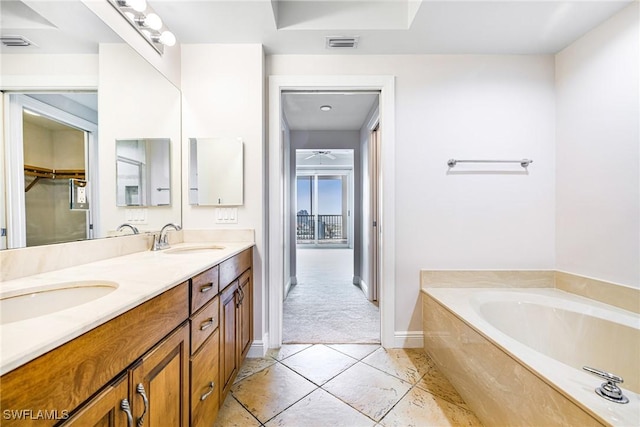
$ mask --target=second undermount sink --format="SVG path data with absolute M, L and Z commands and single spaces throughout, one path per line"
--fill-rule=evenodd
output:
M 107 281 L 79 281 L 58 283 L 41 288 L 36 291 L 31 290 L 17 295 L 5 296 L 0 296 L 0 325 L 38 317 L 81 305 L 98 299 L 118 289 L 118 283 Z
M 208 245 L 198 245 L 178 247 L 173 248 L 165 250 L 164 253 L 169 254 L 184 254 L 207 253 L 213 251 L 225 249 L 225 246 L 213 245 Z

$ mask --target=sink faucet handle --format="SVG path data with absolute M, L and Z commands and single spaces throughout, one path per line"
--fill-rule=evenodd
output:
M 624 383 L 623 378 L 614 374 L 604 371 L 586 366 L 584 366 L 583 369 L 606 380 L 601 386 L 595 389 L 595 392 L 602 397 L 608 400 L 618 403 L 628 403 L 629 401 L 627 397 L 623 395 L 622 390 L 616 385 L 619 383 Z

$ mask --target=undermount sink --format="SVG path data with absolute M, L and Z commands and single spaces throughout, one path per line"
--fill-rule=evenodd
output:
M 53 284 L 35 291 L 31 290 L 22 294 L 0 297 L 0 325 L 38 317 L 81 305 L 98 299 L 118 289 L 118 283 L 106 281 L 80 281 L 78 282 L 68 282 Z
M 217 245 L 196 245 L 194 246 L 186 246 L 173 248 L 165 250 L 164 253 L 171 254 L 187 254 L 202 253 L 206 253 L 212 251 L 225 249 L 225 247 Z

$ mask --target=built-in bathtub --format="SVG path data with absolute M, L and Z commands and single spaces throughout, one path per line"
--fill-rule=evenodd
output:
M 640 426 L 640 318 L 638 314 L 573 294 L 550 288 L 423 288 L 423 324 L 425 339 L 425 349 L 480 419 L 487 425 L 581 425 L 601 425 Z M 604 381 L 582 370 L 582 366 L 590 366 L 622 376 L 625 382 L 620 385 L 630 402 L 624 405 L 607 401 L 593 391 Z

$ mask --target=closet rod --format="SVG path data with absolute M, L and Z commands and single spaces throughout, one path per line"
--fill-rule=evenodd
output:
M 457 163 L 518 163 L 524 168 L 528 167 L 534 161 L 530 159 L 512 160 L 465 160 L 449 159 L 446 164 L 451 168 L 456 166 Z

